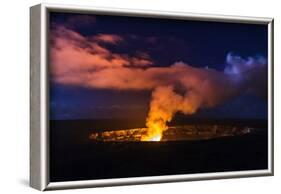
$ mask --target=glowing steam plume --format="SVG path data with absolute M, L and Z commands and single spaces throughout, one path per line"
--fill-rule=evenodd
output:
M 188 93 L 184 96 L 177 94 L 173 91 L 173 86 L 161 86 L 156 88 L 152 95 L 152 99 L 150 105 L 150 110 L 146 121 L 146 125 L 148 129 L 147 135 L 143 136 L 141 140 L 144 141 L 153 141 L 161 140 L 163 131 L 168 129 L 166 123 L 171 121 L 175 113 L 179 111 L 186 114 L 190 114 L 194 113 L 197 109 L 198 103 L 199 103 L 198 99 L 193 98 L 192 93 Z
M 218 72 L 214 70 L 204 69 L 192 68 L 181 63 L 175 64 L 178 66 L 184 65 L 182 70 L 185 76 L 178 76 L 179 83 L 172 85 L 156 87 L 152 94 L 152 99 L 150 103 L 150 108 L 146 122 L 146 126 L 148 127 L 148 131 L 146 135 L 142 137 L 141 141 L 155 141 L 155 136 L 158 142 L 161 140 L 163 132 L 168 129 L 167 122 L 171 121 L 175 113 L 180 112 L 184 114 L 193 114 L 200 108 L 204 108 L 213 107 L 247 92 L 251 92 L 262 97 L 266 96 L 267 89 L 266 85 L 267 79 L 267 66 L 266 59 L 262 57 L 254 58 L 250 57 L 246 60 L 242 59 L 241 57 L 228 54 L 227 59 L 228 64 L 223 72 Z M 175 92 L 175 87 L 180 83 L 181 86 L 178 93 Z

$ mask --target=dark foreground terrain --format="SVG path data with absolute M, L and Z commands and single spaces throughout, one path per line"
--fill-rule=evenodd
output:
M 208 140 L 192 141 L 143 142 L 98 142 L 92 141 L 87 137 L 91 131 L 88 127 L 94 124 L 89 121 L 51 121 L 50 128 L 50 178 L 52 182 L 95 179 L 115 178 L 180 174 L 234 171 L 246 170 L 267 169 L 267 130 L 264 122 L 253 122 L 256 128 L 251 133 L 229 137 L 216 138 Z

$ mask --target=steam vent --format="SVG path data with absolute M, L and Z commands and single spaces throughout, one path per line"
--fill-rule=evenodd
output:
M 148 141 L 152 142 L 163 141 L 171 141 L 194 140 L 200 140 L 223 137 L 239 135 L 243 135 L 251 132 L 252 129 L 248 127 L 241 127 L 221 125 L 186 125 L 182 126 L 174 126 L 170 127 L 161 134 L 157 134 L 149 139 L 144 139 L 143 137 L 147 136 L 148 128 L 136 128 L 132 129 L 112 130 L 105 130 L 97 132 L 94 132 L 90 134 L 89 138 L 94 141 L 102 141 L 106 142 L 110 141 L 114 142 L 129 141 Z

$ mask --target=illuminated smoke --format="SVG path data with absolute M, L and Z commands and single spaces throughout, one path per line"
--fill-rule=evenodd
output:
M 177 76 L 178 80 L 181 85 L 178 94 L 175 91 L 177 84 L 165 86 L 156 87 L 152 94 L 152 99 L 150 103 L 150 108 L 146 123 L 149 130 L 148 131 L 147 135 L 142 138 L 143 141 L 151 141 L 155 137 L 162 137 L 163 131 L 168 130 L 167 123 L 171 121 L 175 113 L 180 112 L 184 114 L 193 114 L 200 108 L 207 108 L 212 107 L 238 96 L 246 92 L 255 91 L 257 95 L 257 90 L 265 94 L 267 90 L 266 84 L 267 82 L 266 59 L 262 57 L 254 58 L 250 57 L 246 60 L 241 58 L 241 57 L 228 54 L 227 59 L 227 65 L 224 72 L 218 72 L 214 70 L 198 69 L 187 67 L 185 72 L 183 68 L 183 74 Z M 176 64 L 184 67 L 184 64 Z

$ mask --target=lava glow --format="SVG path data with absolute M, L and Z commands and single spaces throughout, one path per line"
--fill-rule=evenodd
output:
M 161 141 L 161 135 L 160 134 L 153 137 L 150 139 L 148 140 L 151 141 Z
M 142 141 L 161 141 L 163 134 L 163 133 L 168 127 L 166 126 L 166 122 L 165 122 L 157 117 L 158 114 L 152 114 L 155 116 L 151 117 L 152 113 L 151 111 L 148 118 L 147 117 L 147 122 L 146 124 L 148 128 L 148 131 L 147 129 L 146 134 L 142 135 L 141 140 Z M 155 119 L 156 118 L 158 119 Z
M 162 142 L 170 141 L 193 140 L 199 140 L 230 136 L 241 135 L 250 133 L 253 128 L 230 125 L 206 124 L 188 124 L 190 125 L 171 126 L 164 130 L 159 133 L 152 133 L 156 131 L 146 128 L 137 128 L 129 129 L 111 130 L 97 131 L 90 133 L 89 138 L 94 141 L 111 142 L 134 142 L 138 141 L 147 142 L 157 142 L 164 141 Z

